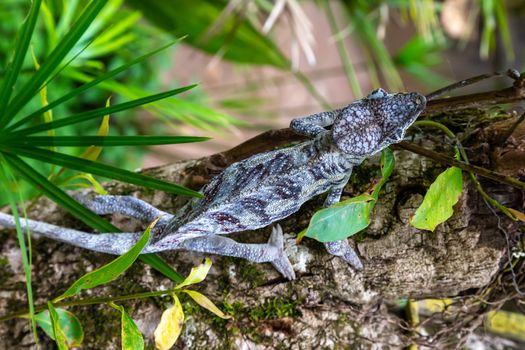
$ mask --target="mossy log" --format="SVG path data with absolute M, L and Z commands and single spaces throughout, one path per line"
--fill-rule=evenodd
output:
M 241 349 L 299 349 L 370 348 L 374 345 L 397 348 L 415 341 L 396 304 L 402 299 L 443 298 L 474 295 L 490 284 L 506 260 L 507 248 L 506 237 L 498 226 L 498 219 L 488 207 L 465 175 L 464 190 L 451 218 L 431 233 L 410 227 L 409 220 L 421 202 L 426 190 L 444 166 L 405 150 L 395 150 L 396 170 L 382 191 L 374 211 L 371 225 L 351 240 L 364 262 L 364 270 L 358 273 L 341 260 L 327 254 L 320 243 L 307 239 L 296 245 L 296 234 L 306 226 L 310 217 L 322 205 L 323 198 L 317 198 L 304 205 L 301 211 L 281 222 L 287 238 L 286 249 L 298 275 L 295 281 L 284 280 L 269 264 L 253 264 L 237 259 L 212 256 L 213 266 L 208 278 L 196 287 L 222 308 L 233 314 L 235 319 L 224 321 L 183 299 L 187 319 L 183 333 L 175 348 L 182 349 L 236 348 Z M 112 256 L 87 251 L 43 238 L 34 238 L 32 242 L 33 260 L 33 287 L 36 303 L 40 305 L 57 296 L 80 276 L 110 261 Z M 512 125 L 513 118 L 478 129 L 465 145 L 474 163 L 517 178 L 523 175 L 525 152 L 525 126 L 520 125 L 504 143 L 495 140 Z M 18 245 L 13 231 L 2 230 L 0 258 L 0 316 L 26 308 L 26 288 Z M 209 157 L 144 170 L 150 175 L 197 189 L 228 164 L 257 151 L 247 147 Z M 85 332 L 84 349 L 120 349 L 120 316 L 115 310 L 105 305 L 69 307 L 83 323 Z M 81 297 L 114 296 L 173 287 L 174 283 L 142 263 L 138 262 L 115 282 L 83 293 Z M 123 303 L 141 330 L 149 347 L 153 347 L 153 333 L 169 297 L 129 301 Z M 14 318 L 0 323 L 0 348 L 36 348 L 27 319 Z M 176 211 L 186 199 L 121 183 L 109 183 L 106 187 L 111 194 L 133 194 L 166 211 Z M 87 229 L 49 201 L 42 198 L 30 211 L 30 217 L 59 225 Z M 346 197 L 360 194 L 379 175 L 378 158 L 371 158 L 357 169 L 344 192 Z M 485 190 L 505 206 L 523 211 L 523 191 L 491 181 L 481 180 Z M 202 254 L 176 251 L 160 254 L 180 273 L 185 274 L 203 258 Z M 419 137 L 412 141 L 426 148 L 443 152 L 452 150 L 440 137 Z M 265 242 L 271 229 L 236 234 L 232 238 L 247 242 Z M 520 226 L 499 214 L 500 224 L 512 242 L 520 235 Z M 127 232 L 142 229 L 137 222 L 115 215 L 112 222 Z M 39 333 L 42 349 L 55 347 L 43 333 Z

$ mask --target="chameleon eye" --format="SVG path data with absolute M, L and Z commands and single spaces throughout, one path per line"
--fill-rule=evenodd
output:
M 369 99 L 377 99 L 384 98 L 387 94 L 388 93 L 384 90 L 380 88 L 375 90 L 374 90 L 366 97 Z

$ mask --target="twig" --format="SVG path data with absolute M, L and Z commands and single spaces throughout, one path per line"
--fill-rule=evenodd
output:
M 523 113 L 518 119 L 507 131 L 501 138 L 500 144 L 503 145 L 507 140 L 514 132 L 519 125 L 520 124 L 525 120 L 525 113 Z
M 485 74 L 477 76 L 454 83 L 443 88 L 437 90 L 427 95 L 426 94 L 427 101 L 431 101 L 444 94 L 453 90 L 465 87 L 471 85 L 480 81 L 488 79 L 494 77 L 502 77 L 502 73 L 496 72 L 492 74 Z
M 515 83 L 513 87 L 511 87 L 499 90 L 472 94 L 452 97 L 428 101 L 427 106 L 422 115 L 430 115 L 463 109 L 484 107 L 490 105 L 510 103 L 521 101 L 525 99 L 525 88 L 520 84 Z M 519 82 L 525 80 L 525 74 L 522 74 L 520 78 Z
M 485 168 L 463 162 L 434 151 L 426 149 L 410 142 L 403 141 L 399 143 L 391 146 L 394 149 L 404 149 L 409 151 L 426 157 L 445 165 L 455 166 L 465 171 L 472 172 L 480 176 L 505 184 L 515 187 L 525 192 L 525 183 L 508 176 L 489 170 Z

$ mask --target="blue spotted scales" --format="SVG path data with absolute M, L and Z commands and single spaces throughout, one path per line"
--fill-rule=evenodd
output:
M 153 230 L 151 241 L 141 253 L 151 253 L 179 249 L 243 258 L 253 262 L 270 262 L 285 278 L 294 279 L 295 274 L 283 248 L 283 232 L 279 225 L 274 226 L 268 242 L 264 244 L 250 244 L 240 243 L 224 236 L 231 233 L 261 228 L 272 224 L 298 211 L 302 204 L 317 195 L 328 193 L 324 205 L 329 206 L 337 203 L 354 167 L 358 165 L 366 158 L 403 139 L 406 130 L 416 119 L 426 106 L 426 98 L 418 93 L 388 93 L 379 88 L 362 99 L 355 101 L 344 108 L 292 120 L 290 127 L 298 134 L 309 136 L 309 140 L 290 147 L 253 155 L 228 167 L 201 190 L 204 197 L 193 199 L 174 215 L 159 210 L 142 200 L 129 196 L 111 196 L 81 197 L 76 199 L 99 215 L 118 213 L 146 222 L 162 217 Z M 88 233 L 28 219 L 27 223 L 32 232 L 77 246 L 96 251 L 113 254 L 121 254 L 129 250 L 142 233 Z M 346 240 L 324 243 L 329 253 L 341 257 L 357 269 L 361 269 L 362 265 L 358 257 Z M 0 224 L 7 227 L 14 227 L 14 220 L 12 216 L 0 213 Z M 22 220 L 22 227 L 27 224 Z

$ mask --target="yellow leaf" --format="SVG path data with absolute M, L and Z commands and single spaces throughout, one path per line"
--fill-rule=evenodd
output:
M 227 315 L 222 312 L 213 302 L 204 295 L 196 291 L 190 290 L 184 290 L 184 292 L 188 294 L 197 304 L 213 313 L 217 316 L 224 319 L 229 319 L 232 317 L 229 315 Z
M 445 311 L 447 307 L 451 305 L 454 301 L 451 299 L 424 299 L 419 301 L 418 302 L 418 303 L 422 310 L 428 314 L 441 312 Z
M 94 192 L 95 192 L 100 195 L 108 195 L 108 193 L 103 187 L 91 174 L 85 173 L 81 173 L 81 174 L 74 176 L 71 177 L 63 181 L 62 184 L 64 186 L 84 188 L 86 188 L 90 186 L 88 185 L 76 183 L 70 183 L 74 181 L 74 180 L 81 179 L 88 181 L 93 187 Z
M 47 86 L 45 85 L 40 89 L 39 94 L 42 107 L 46 107 L 49 103 L 48 104 L 47 93 Z M 53 114 L 51 109 L 43 113 L 44 121 L 44 122 L 48 123 L 53 121 Z M 35 69 L 38 70 L 40 69 L 40 65 L 36 57 L 33 46 L 31 46 L 31 52 Z M 55 129 L 51 129 L 47 131 L 48 136 L 55 136 Z M 50 150 L 55 151 L 56 151 L 56 147 L 49 147 Z M 51 168 L 54 169 L 54 166 Z
M 161 318 L 160 322 L 154 332 L 155 342 L 156 348 L 162 350 L 170 349 L 175 343 L 179 336 L 184 322 L 184 315 L 181 303 L 176 295 L 173 295 L 174 301 L 174 305 L 164 311 Z
M 101 153 L 103 148 L 100 146 L 89 146 L 86 150 L 80 157 L 88 160 L 95 161 L 97 160 Z M 98 136 L 107 136 L 109 132 L 109 115 L 105 115 L 97 133 Z M 106 102 L 106 107 L 110 107 L 110 98 L 108 98 Z
M 523 222 L 525 222 L 525 214 L 516 210 L 515 210 L 511 208 L 507 208 L 517 219 Z
M 485 325 L 489 331 L 493 333 L 502 335 L 506 338 L 511 338 L 521 342 L 525 341 L 525 315 L 520 314 L 516 312 L 512 312 L 500 310 L 498 311 L 491 311 L 489 312 L 485 321 Z
M 185 286 L 198 283 L 205 279 L 211 267 L 212 263 L 210 259 L 206 258 L 204 262 L 198 266 L 193 268 L 188 276 L 182 283 L 176 286 L 177 290 Z

